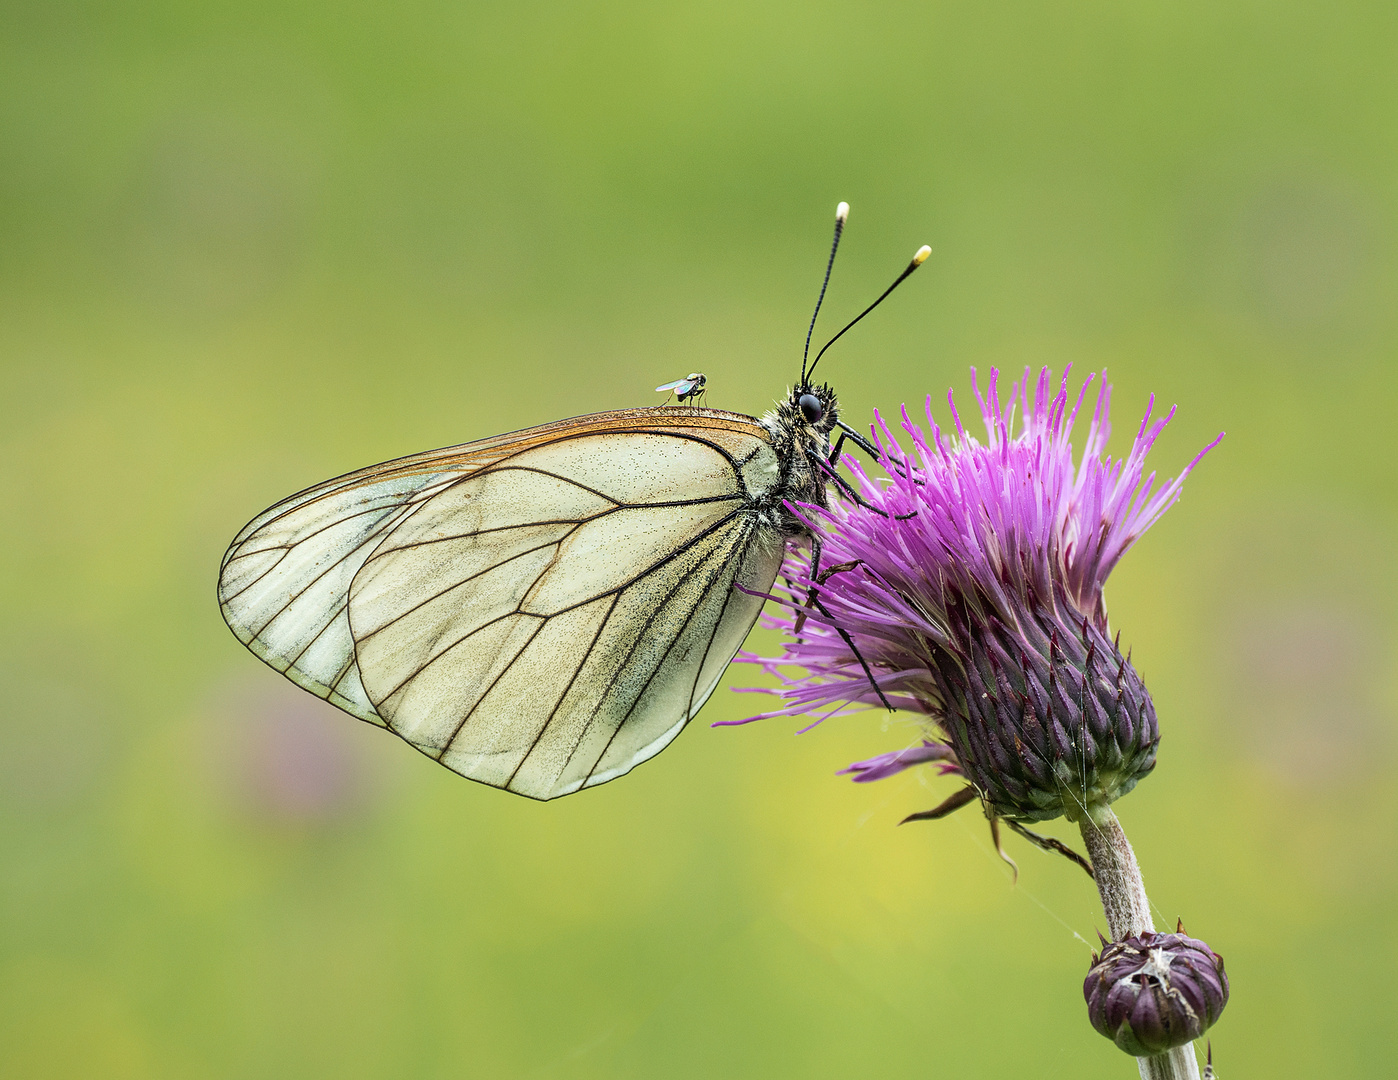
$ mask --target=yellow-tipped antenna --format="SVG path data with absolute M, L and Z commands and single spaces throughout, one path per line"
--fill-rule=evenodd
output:
M 881 303 L 931 255 L 931 246 L 923 245 L 917 251 L 908 265 L 889 287 L 870 305 L 831 339 L 820 351 L 806 376 L 812 375 L 821 357 L 836 341 Z
M 802 371 L 800 385 L 805 386 L 807 382 L 806 363 L 814 327 L 829 282 L 834 260 L 850 208 L 847 202 L 842 201 L 837 204 L 833 241 L 823 281 L 810 324 L 803 354 Z

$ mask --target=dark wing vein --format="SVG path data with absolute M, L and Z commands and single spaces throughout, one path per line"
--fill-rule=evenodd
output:
M 590 523 L 617 512 L 630 509 L 660 509 L 692 506 L 720 502 L 742 502 L 744 497 L 740 494 L 735 494 L 679 500 L 638 503 L 620 503 L 613 499 L 607 499 L 615 505 L 590 516 L 578 518 L 532 520 L 509 525 L 478 529 L 443 536 L 415 539 L 401 542 L 385 552 L 377 553 L 366 561 L 366 565 L 374 559 L 391 556 L 397 552 L 452 541 L 477 537 L 519 529 L 553 525 L 577 525 Z
M 572 523 L 574 527 L 557 539 L 511 555 L 477 572 L 459 580 L 434 593 L 398 614 L 373 630 L 355 638 L 357 642 L 366 642 L 414 612 L 468 583 L 507 565 L 512 561 L 545 549 L 557 546 L 567 539 L 578 526 L 591 519 Z M 393 549 L 385 555 L 390 556 L 401 550 L 406 550 L 411 546 L 406 544 L 401 547 Z M 537 614 L 522 611 L 517 607 L 505 615 L 516 614 Z M 472 634 L 497 620 L 491 620 L 491 623 L 485 624 L 472 630 Z M 548 566 L 540 575 L 547 572 Z M 365 565 L 374 560 L 370 559 Z M 415 677 L 416 673 L 408 678 Z M 553 565 L 551 560 L 549 567 Z M 463 636 L 462 641 L 467 640 Z
M 416 489 L 401 497 L 379 495 L 366 497 L 362 502 L 371 502 L 376 499 L 387 498 L 391 500 L 387 505 L 358 510 L 331 518 L 326 524 L 306 534 L 290 545 L 274 544 L 245 551 L 239 550 L 257 535 L 291 515 L 307 508 L 319 501 L 352 489 L 352 485 L 345 485 L 324 491 L 293 506 L 264 521 L 254 520 L 257 527 L 248 533 L 246 526 L 233 543 L 226 554 L 222 565 L 225 567 L 238 558 L 280 548 L 290 549 L 324 532 L 356 517 L 388 510 L 402 509 L 431 498 L 463 477 L 453 477 Z M 301 496 L 303 492 L 282 501 L 288 502 Z
M 734 588 L 730 585 L 723 604 L 711 630 L 709 638 L 696 669 L 686 709 L 686 715 L 692 715 L 694 708 L 694 699 L 707 659 L 727 612 L 729 604 L 734 594 Z M 747 556 L 747 541 L 741 545 L 741 552 L 737 557 L 739 562 L 735 570 L 735 577 L 742 567 L 742 560 Z M 752 539 L 750 533 L 746 540 Z
M 619 595 L 636 582 L 646 577 L 681 555 L 696 543 L 713 533 L 732 520 L 740 511 L 735 510 L 697 534 L 625 582 L 547 614 L 524 611 L 518 604 L 514 608 L 471 629 L 418 666 L 390 692 L 379 696 L 379 702 L 386 701 L 433 664 L 480 631 L 514 615 L 525 615 L 546 621 L 609 596 Z M 539 576 L 547 572 L 547 567 Z
M 716 564 L 700 594 L 700 598 L 685 619 L 679 623 L 673 637 L 651 670 L 625 714 L 618 723 L 591 767 L 583 784 L 594 775 L 596 767 L 605 757 L 608 749 L 642 700 L 651 683 L 664 666 L 671 652 L 683 635 L 689 619 L 702 604 L 717 580 L 725 571 L 732 559 L 719 550 L 706 558 Z M 623 671 L 648 633 L 657 615 L 687 580 L 702 569 L 702 563 L 679 580 L 651 614 L 635 636 L 623 662 L 617 666 L 616 673 Z M 573 754 L 581 746 L 605 698 L 605 692 L 598 700 L 574 747 Z M 751 535 L 751 526 L 742 530 L 744 540 Z M 608 690 L 615 684 L 615 675 L 608 685 Z M 699 665 L 702 670 L 704 656 L 700 656 Z M 572 760 L 571 753 L 563 771 Z
M 551 471 L 533 466 L 519 465 L 496 464 L 483 468 L 470 476 L 471 480 L 490 473 L 507 472 L 527 472 L 548 477 L 573 486 L 596 496 L 615 505 L 620 505 L 617 500 L 599 490 L 570 477 L 562 476 Z
M 584 518 L 534 521 L 488 529 L 482 529 L 441 537 L 403 542 L 386 551 L 377 552 L 364 563 L 366 568 L 378 559 L 391 558 L 399 552 L 454 540 L 468 539 L 485 535 L 552 525 L 570 525 L 574 527 L 556 539 L 516 553 L 469 576 L 458 580 L 403 611 L 384 624 L 365 634 L 361 640 L 367 640 L 383 631 L 411 613 L 469 582 L 494 571 L 514 560 L 546 548 L 561 545 L 580 526 L 593 523 L 622 509 L 646 509 L 696 505 L 726 501 L 739 501 L 741 497 L 736 495 L 657 503 L 621 504 Z M 609 594 L 605 592 L 580 603 L 585 604 Z M 677 550 L 676 555 L 687 549 L 687 544 Z M 699 539 L 706 534 L 699 534 L 689 542 Z M 553 568 L 552 562 L 541 574 Z M 648 574 L 648 569 L 639 576 Z M 551 614 L 562 614 L 563 610 Z
M 722 456 L 733 470 L 741 488 L 746 491 L 740 468 L 741 463 L 723 446 L 708 439 L 686 432 L 646 427 L 617 427 L 604 432 L 584 431 L 569 434 L 548 443 L 537 444 L 522 448 L 516 453 L 522 453 L 540 446 L 549 445 L 601 435 L 609 436 L 623 434 L 646 434 L 686 440 L 707 446 Z
M 435 756 L 438 761 L 444 757 L 469 718 L 505 675 L 511 671 L 514 663 L 513 659 L 507 663 L 502 668 L 478 696 L 472 706 L 458 723 L 449 737 Z M 547 624 L 547 619 L 540 618 L 534 630 L 516 652 L 515 659 L 524 652 Z
M 340 685 L 351 673 L 357 669 L 357 657 L 351 648 L 344 663 L 340 669 L 332 686 L 332 692 L 339 693 L 345 696 L 340 689 Z
M 571 611 L 602 598 L 622 591 L 680 556 L 696 543 L 717 531 L 739 514 L 740 510 L 734 510 L 696 534 L 642 571 L 614 588 L 606 590 L 586 599 L 549 613 L 546 617 L 551 618 Z
M 396 504 L 363 513 L 382 513 L 383 517 L 371 525 L 357 544 L 338 559 L 333 561 L 301 590 L 288 597 L 287 604 L 276 612 L 256 633 L 260 633 L 292 603 L 329 573 L 398 521 L 390 520 L 396 514 L 401 515 L 410 508 L 408 504 Z M 236 592 L 223 598 L 222 603 L 230 604 L 249 589 L 260 583 L 269 574 L 275 571 L 290 554 L 314 535 L 318 535 L 323 529 L 289 544 L 277 544 L 243 553 L 225 561 L 225 568 L 242 557 L 280 550 L 281 554 L 275 562 L 259 573 Z M 336 525 L 363 514 L 357 514 L 335 521 Z
M 391 689 L 380 696 L 379 703 L 386 702 L 426 671 L 430 667 L 457 647 L 477 634 L 505 620 L 518 616 L 538 619 L 542 625 L 552 617 L 533 613 L 523 612 L 516 608 L 493 617 L 472 628 L 449 645 L 437 652 L 415 668 L 410 673 Z
M 294 667 L 311 647 L 332 627 L 342 614 L 346 613 L 348 606 L 348 597 L 346 597 L 326 621 L 323 627 L 314 636 L 309 639 L 304 647 L 296 653 L 294 657 L 289 660 L 286 666 L 287 670 Z
M 284 603 L 271 614 L 256 630 L 254 637 L 260 636 L 281 615 L 306 593 L 316 586 L 324 577 L 332 572 L 373 541 L 378 542 L 383 532 L 387 529 L 395 526 L 410 515 L 412 508 L 405 504 L 397 506 L 385 517 L 385 522 L 395 512 L 399 512 L 398 520 L 383 526 L 376 525 L 361 541 L 348 551 L 333 561 L 296 592 L 289 595 Z M 264 572 L 258 579 L 266 576 Z
M 389 502 L 385 504 L 355 511 L 332 519 L 325 524 L 302 535 L 290 543 L 272 543 L 262 547 L 249 548 L 242 550 L 252 539 L 252 535 L 240 544 L 234 545 L 225 561 L 224 566 L 230 565 L 237 560 L 270 551 L 282 550 L 287 552 L 331 529 L 336 528 L 359 517 L 398 510 L 412 504 L 410 499 Z M 264 526 L 259 528 L 254 536 L 263 531 Z M 237 548 L 237 554 L 230 553 Z
M 570 692 L 601 638 L 622 596 L 619 591 L 612 599 L 611 604 L 606 614 L 600 621 L 591 641 L 576 665 L 572 674 L 548 714 L 531 741 L 528 749 L 512 771 L 505 785 L 508 789 L 537 746 Z M 469 712 L 453 733 L 451 738 L 439 757 L 443 756 L 462 731 L 470 713 Z M 471 713 L 475 710 L 474 704 Z

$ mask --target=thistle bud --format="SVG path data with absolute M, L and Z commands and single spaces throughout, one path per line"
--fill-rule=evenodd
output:
M 1153 702 L 1139 675 L 1102 628 L 1083 616 L 1075 627 L 1065 617 L 1072 608 L 1061 594 L 1053 604 L 1010 603 L 1014 618 L 984 617 L 949 606 L 950 647 L 947 662 L 930 666 L 945 718 L 942 722 L 962 770 L 978 789 L 992 814 L 1021 821 L 1084 817 L 1090 807 L 1108 804 L 1132 789 L 1155 765 L 1159 734 Z
M 1229 997 L 1229 985 L 1222 959 L 1205 943 L 1181 933 L 1146 933 L 1106 944 L 1099 957 L 1095 955 L 1083 987 L 1092 1026 L 1127 1053 L 1141 1058 L 1156 1055 L 1199 1038 L 1218 1019 Z

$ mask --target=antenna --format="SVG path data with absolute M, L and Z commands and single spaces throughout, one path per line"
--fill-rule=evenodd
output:
M 825 295 L 842 232 L 850 210 L 848 203 L 841 201 L 837 206 L 833 241 L 825 274 L 808 332 L 803 353 L 801 386 L 807 385 L 806 362 L 815 323 Z
M 812 374 L 821 357 L 835 342 L 881 303 L 932 254 L 930 246 L 922 245 L 915 254 L 912 260 L 893 283 L 870 305 L 838 333 L 821 349 L 807 374 Z

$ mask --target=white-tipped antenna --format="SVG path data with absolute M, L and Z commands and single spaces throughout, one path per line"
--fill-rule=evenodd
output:
M 831 339 L 818 353 L 815 361 L 811 363 L 808 375 L 812 375 L 821 357 L 835 342 L 881 303 L 931 255 L 931 246 L 923 245 L 916 252 L 909 264 L 888 288 L 870 305 Z
M 834 232 L 830 254 L 821 288 L 808 331 L 803 354 L 801 379 L 799 385 L 803 386 L 807 385 L 807 375 L 806 366 L 812 334 L 828 286 L 835 257 L 844 227 L 848 217 L 850 208 L 847 202 L 842 201 L 837 204 Z

